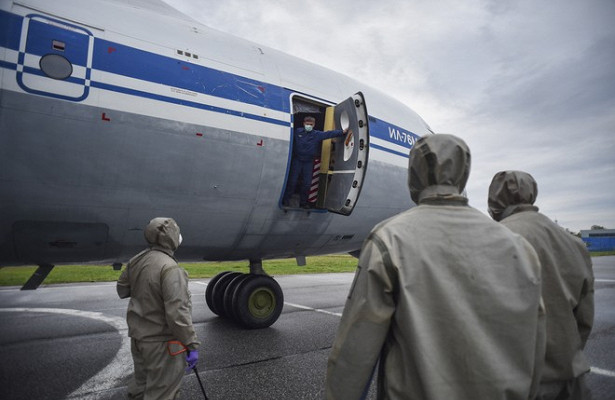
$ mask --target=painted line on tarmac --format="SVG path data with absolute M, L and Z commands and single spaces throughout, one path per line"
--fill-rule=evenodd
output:
M 104 369 L 84 383 L 84 384 L 67 397 L 69 399 L 96 399 L 99 397 L 97 393 L 115 389 L 122 380 L 132 372 L 132 362 L 130 350 L 130 340 L 127 334 L 127 326 L 124 318 L 105 315 L 101 313 L 70 309 L 36 308 L 0 308 L 0 312 L 38 312 L 59 314 L 89 318 L 107 323 L 115 328 L 121 336 L 121 346 L 113 360 Z M 292 303 L 286 302 L 284 304 L 295 308 L 341 317 L 343 313 L 338 313 Z M 615 371 L 611 371 L 595 367 L 591 367 L 590 372 L 594 374 L 615 378 Z M 208 285 L 204 282 L 192 282 L 203 285 Z
M 317 312 L 329 315 L 332 315 L 340 317 L 342 316 L 342 313 L 338 313 L 332 312 L 326 310 L 318 309 L 312 307 L 295 304 L 294 303 L 284 302 L 284 304 L 292 307 L 310 311 Z M 590 372 L 594 374 L 615 378 L 615 371 L 611 371 L 595 367 L 590 367 Z
M 595 282 L 615 282 L 615 280 L 611 279 L 595 279 Z
M 284 304 L 293 307 L 305 310 L 312 311 L 329 315 L 332 315 L 340 317 L 342 316 L 342 314 L 320 309 L 318 309 L 306 306 L 296 304 L 287 302 L 284 302 Z
M 67 397 L 69 399 L 96 399 L 100 397 L 96 393 L 103 391 L 113 389 L 128 375 L 132 372 L 132 362 L 130 348 L 130 339 L 127 334 L 128 328 L 124 318 L 105 315 L 101 313 L 70 309 L 40 308 L 0 308 L 0 312 L 31 312 L 48 313 L 89 318 L 106 323 L 115 328 L 120 335 L 121 339 L 121 345 L 113 360 L 109 364 Z
M 606 376 L 610 377 L 615 378 L 615 371 L 611 371 L 594 367 L 590 367 L 590 373 Z

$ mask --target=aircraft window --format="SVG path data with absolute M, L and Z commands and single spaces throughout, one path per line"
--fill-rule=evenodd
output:
M 177 50 L 177 54 L 179 55 L 183 55 L 185 53 L 181 50 Z
M 73 67 L 69 60 L 62 56 L 57 54 L 47 54 L 41 58 L 39 64 L 40 68 L 48 77 L 59 80 L 64 80 L 71 76 L 73 71 Z

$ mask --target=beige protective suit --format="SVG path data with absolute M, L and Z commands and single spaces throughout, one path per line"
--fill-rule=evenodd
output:
M 167 343 L 171 341 L 179 341 L 190 350 L 196 350 L 200 345 L 193 327 L 191 313 L 192 306 L 190 293 L 188 289 L 188 276 L 185 270 L 179 267 L 173 255 L 180 242 L 179 228 L 172 218 L 154 218 L 145 229 L 145 238 L 151 247 L 131 259 L 117 282 L 117 291 L 120 298 L 130 297 L 127 313 L 127 320 L 134 364 L 134 377 L 128 385 L 129 399 L 172 399 L 177 397 L 186 365 L 186 352 L 175 355 L 170 354 L 182 349 L 181 345 Z
M 326 390 L 326 398 L 349 400 L 362 398 L 378 360 L 378 399 L 459 400 L 531 399 L 537 387 L 541 361 L 544 357 L 544 309 L 541 302 L 540 267 L 536 254 L 527 241 L 467 205 L 467 199 L 461 195 L 469 174 L 471 156 L 463 140 L 450 135 L 434 135 L 420 139 L 410 152 L 409 184 L 412 200 L 419 205 L 376 226 L 364 243 L 358 266 L 328 363 Z
M 587 389 L 579 377 L 589 371 L 589 366 L 582 352 L 592 328 L 594 312 L 594 280 L 590 256 L 583 242 L 560 227 L 544 215 L 538 212 L 538 208 L 533 205 L 537 196 L 537 184 L 531 175 L 520 171 L 504 171 L 495 174 L 489 189 L 489 211 L 493 218 L 514 232 L 518 233 L 530 242 L 538 254 L 542 268 L 542 294 L 547 312 L 547 340 L 546 355 L 540 390 L 541 399 L 582 399 L 587 397 Z

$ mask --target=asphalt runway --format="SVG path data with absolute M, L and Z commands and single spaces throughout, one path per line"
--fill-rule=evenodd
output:
M 128 300 L 122 300 L 117 297 L 114 283 L 43 286 L 35 291 L 21 291 L 15 288 L 0 288 L 0 399 L 126 399 L 126 384 L 133 370 L 124 317 Z M 207 280 L 192 280 L 190 286 L 193 296 L 193 317 L 198 335 L 203 343 L 197 368 L 210 399 L 322 399 L 327 358 L 335 335 L 347 293 L 353 278 L 353 274 L 321 274 L 276 277 L 284 291 L 285 305 L 279 320 L 269 329 L 248 331 L 243 330 L 211 313 L 205 304 L 204 295 Z M 615 400 L 615 257 L 593 258 L 596 281 L 596 310 L 594 327 L 585 351 L 593 368 L 588 380 L 595 400 Z M 199 399 L 203 397 L 194 374 L 185 374 L 181 399 Z

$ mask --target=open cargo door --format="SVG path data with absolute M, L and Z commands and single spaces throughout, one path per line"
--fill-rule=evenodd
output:
M 324 141 L 322 147 L 318 208 L 325 208 L 332 212 L 346 215 L 350 215 L 355 206 L 362 188 L 367 167 L 369 144 L 369 137 L 368 116 L 363 94 L 359 92 L 335 106 L 327 108 L 325 124 L 325 130 L 340 129 L 348 129 L 353 133 L 344 137 L 331 140 Z

